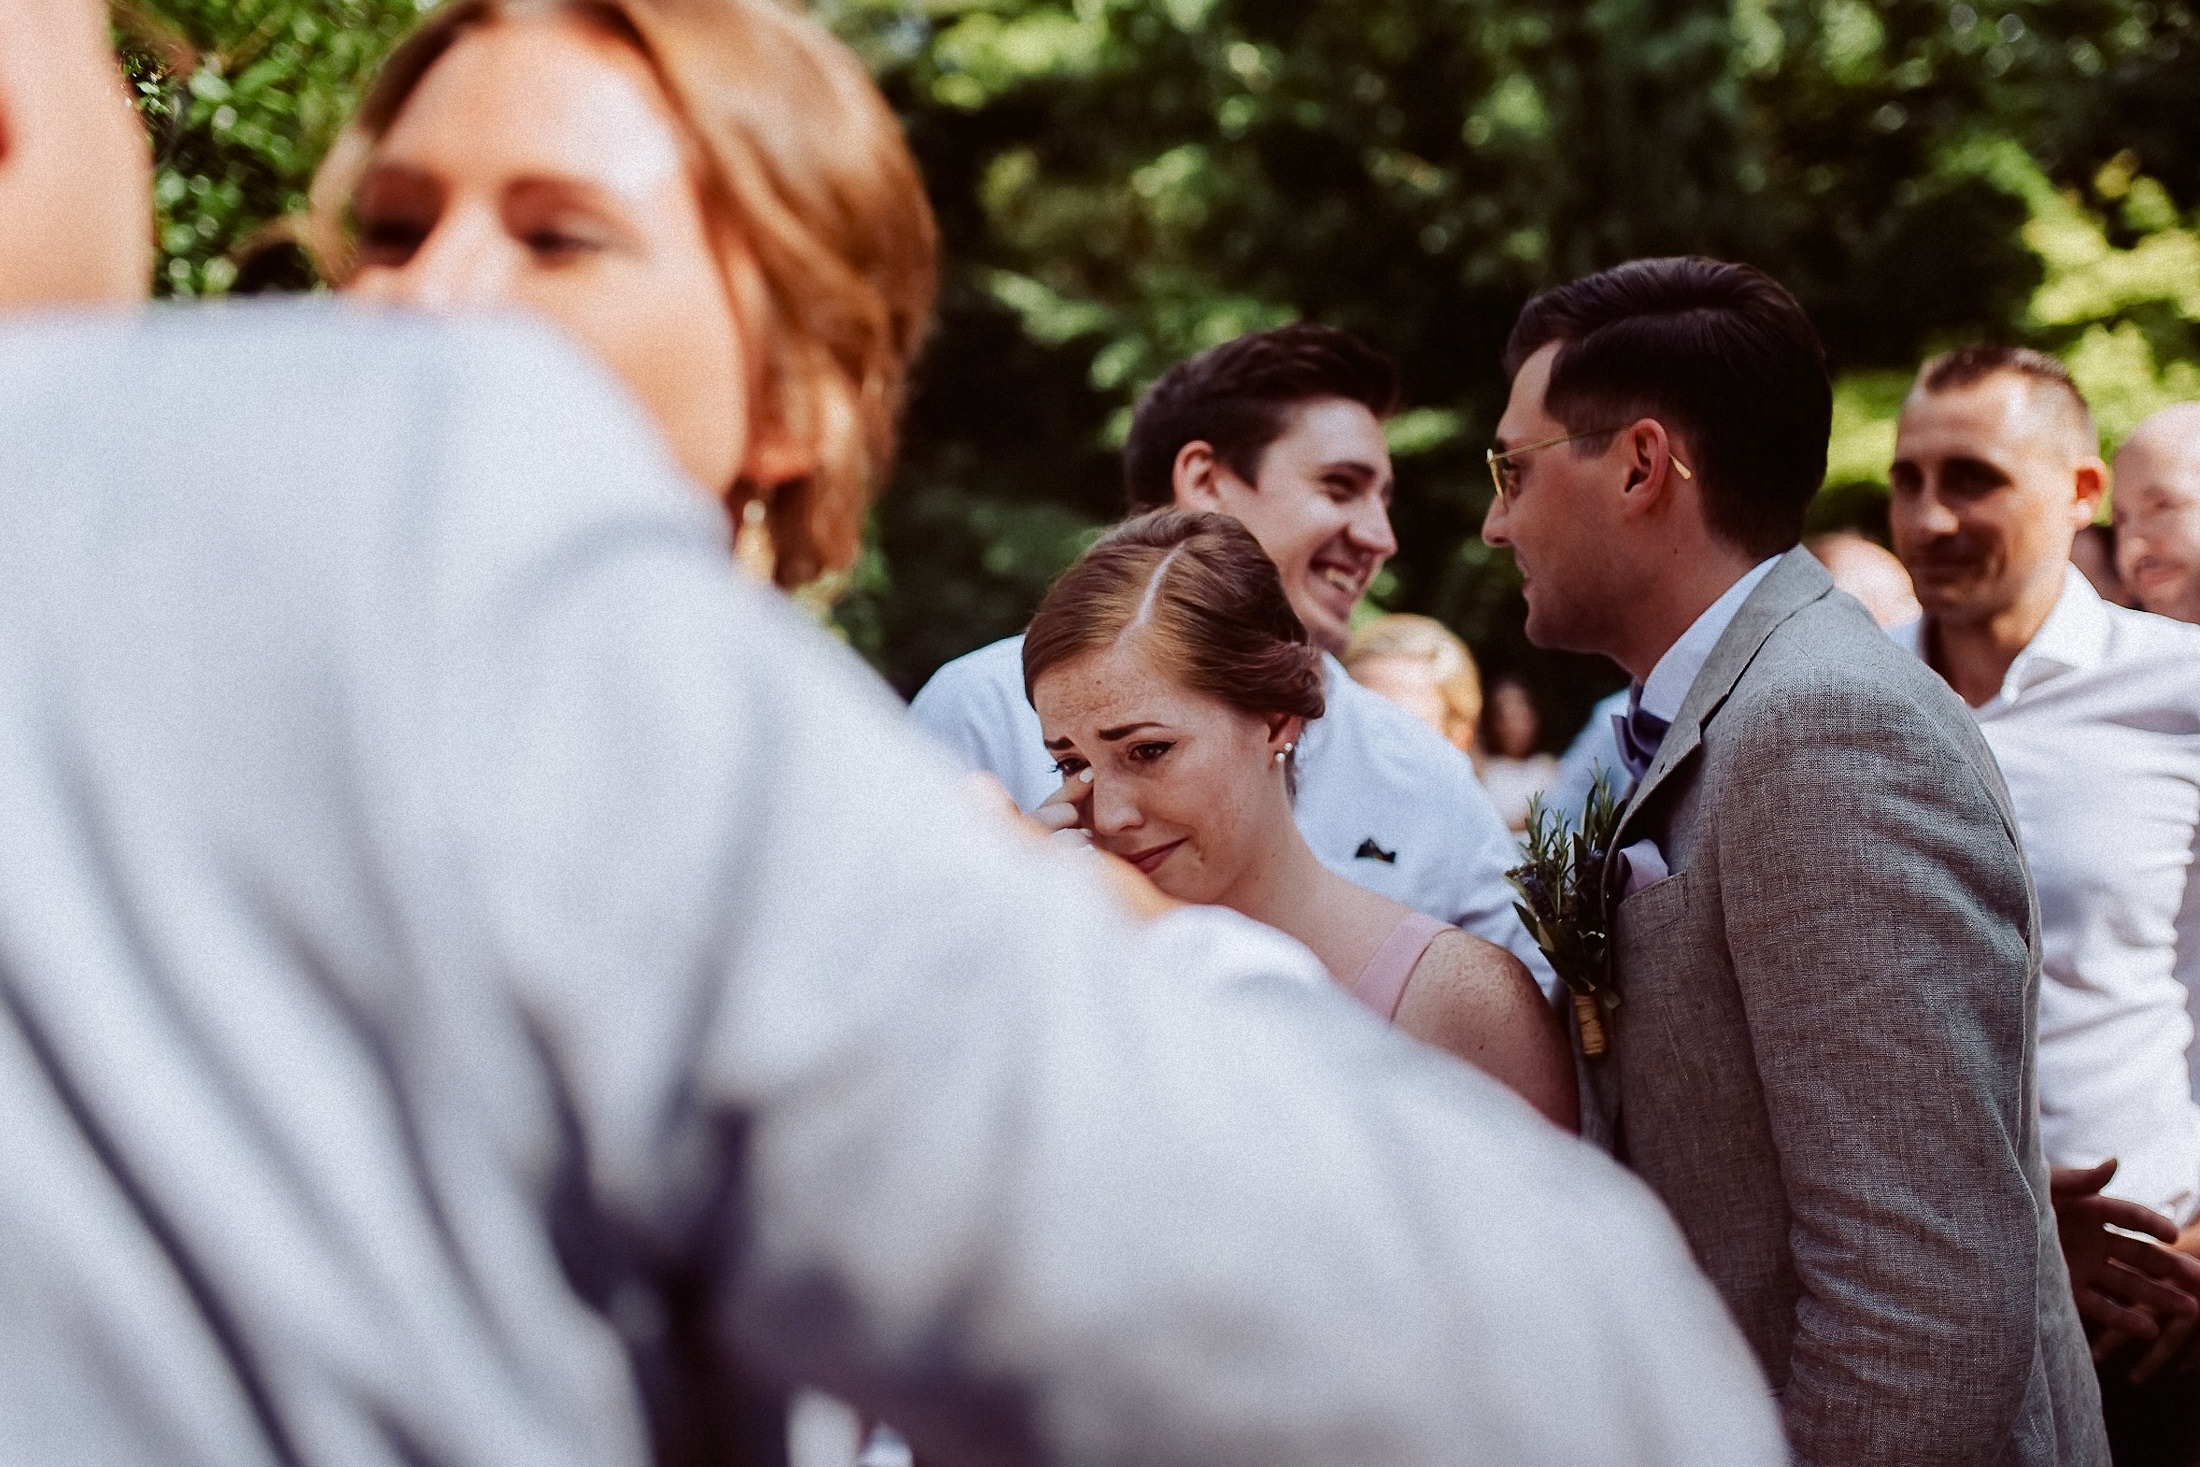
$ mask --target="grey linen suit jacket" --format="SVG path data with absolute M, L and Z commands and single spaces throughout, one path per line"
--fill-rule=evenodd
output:
M 1761 1372 L 1648 1190 L 1481 1075 L 1403 1040 L 1358 1009 L 1294 945 L 1223 912 L 1133 924 L 1080 860 L 1041 853 L 978 806 L 885 688 L 841 646 L 731 566 L 722 511 L 683 479 L 625 396 L 546 333 L 289 307 L 0 329 L 0 1464 L 196 1467 L 613 1467 L 744 1458 L 742 1384 L 816 1383 L 897 1424 L 941 1462 L 1313 1467 L 1317 1464 L 1771 1464 L 1783 1455 Z
M 2034 1055 L 2039 953 L 2032 891 L 2005 788 L 1973 721 L 1940 680 L 1890 641 L 1805 550 L 1791 551 L 1748 598 L 1710 655 L 1624 815 L 1618 846 L 1654 838 L 1672 874 L 1620 900 L 1615 917 L 1617 1007 L 1609 1057 L 1591 1070 L 1624 1159 L 1665 1199 L 1774 1381 L 1797 1460 L 1817 1464 L 2044 1464 L 2106 1461 L 2096 1386 L 2056 1237 L 2038 1131 Z

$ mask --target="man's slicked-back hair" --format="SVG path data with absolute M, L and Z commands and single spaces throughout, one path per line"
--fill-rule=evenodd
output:
M 1304 322 L 1242 336 L 1176 365 L 1155 382 L 1136 407 L 1124 451 L 1125 484 L 1130 511 L 1137 514 L 1174 503 L 1174 465 L 1185 444 L 1206 441 L 1223 464 L 1247 483 L 1256 482 L 1265 450 L 1288 429 L 1292 413 L 1304 403 L 1331 398 L 1357 402 L 1381 420 L 1396 412 L 1401 394 L 1396 363 L 1352 335 L 1330 327 Z
M 1545 399 L 1546 411 L 1571 432 L 1591 431 L 1651 416 L 1687 441 L 1709 528 L 1754 556 L 1770 556 L 1798 543 L 1806 509 L 1824 479 L 1831 415 L 1831 393 L 1822 343 L 1802 308 L 1780 284 L 1752 267 L 1695 257 L 1639 260 L 1560 286 L 1530 301 L 1515 324 L 1503 358 L 1509 375 L 1550 343 L 1560 343 Z M 1578 452 L 1601 452 L 1607 440 L 1576 445 Z
M 2063 410 L 2076 445 L 2089 454 L 2098 451 L 2098 433 L 2089 404 L 2062 361 L 2032 348 L 1992 343 L 1976 343 L 1936 356 L 1921 366 L 1912 393 L 1935 395 L 1970 387 L 1997 374 L 2020 376 Z

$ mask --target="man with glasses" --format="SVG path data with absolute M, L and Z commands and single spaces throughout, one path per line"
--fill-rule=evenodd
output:
M 1484 538 L 1514 551 L 1526 587 L 1528 636 L 1539 645 L 1607 654 L 1634 679 L 1619 750 L 1633 780 L 1606 883 L 1614 991 L 1604 1056 L 1587 1064 L 1615 1150 L 1669 1205 L 1773 1380 L 1796 1459 L 1804 1463 L 2093 1463 L 2107 1460 L 2098 1397 L 2055 1234 L 2033 1075 L 2039 952 L 2033 899 L 2006 790 L 1976 726 L 1946 686 L 1891 641 L 1797 541 L 1824 469 L 1831 396 L 1817 334 L 1788 292 L 1750 268 L 1681 258 L 1638 262 L 1555 289 L 1526 307 L 1506 349 L 1513 390 L 1490 460 L 1500 488 Z

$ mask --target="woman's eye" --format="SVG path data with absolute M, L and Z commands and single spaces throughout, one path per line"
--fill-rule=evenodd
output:
M 603 242 L 595 231 L 571 226 L 547 226 L 526 232 L 522 237 L 523 243 L 536 256 L 552 262 L 562 262 L 592 253 L 602 248 Z
M 1081 758 L 1067 757 L 1054 762 L 1053 768 L 1058 775 L 1065 779 L 1072 778 L 1086 767 L 1085 762 Z
M 418 250 L 429 232 L 430 226 L 420 221 L 402 217 L 370 217 L 360 219 L 358 227 L 358 252 L 361 265 L 400 267 L 409 261 Z
M 1165 742 L 1149 742 L 1133 745 L 1128 751 L 1128 756 L 1134 764 L 1151 764 L 1167 753 L 1173 745 Z

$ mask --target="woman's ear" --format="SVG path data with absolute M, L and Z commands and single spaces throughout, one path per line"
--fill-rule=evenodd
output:
M 813 478 L 820 467 L 816 450 L 804 437 L 788 428 L 781 414 L 759 414 L 752 420 L 751 431 L 739 477 L 741 483 L 751 487 L 762 500 L 770 501 L 777 486 Z
M 1267 716 L 1268 746 L 1272 752 L 1280 752 L 1285 744 L 1296 745 L 1302 737 L 1305 724 L 1303 717 L 1295 714 L 1274 713 Z

